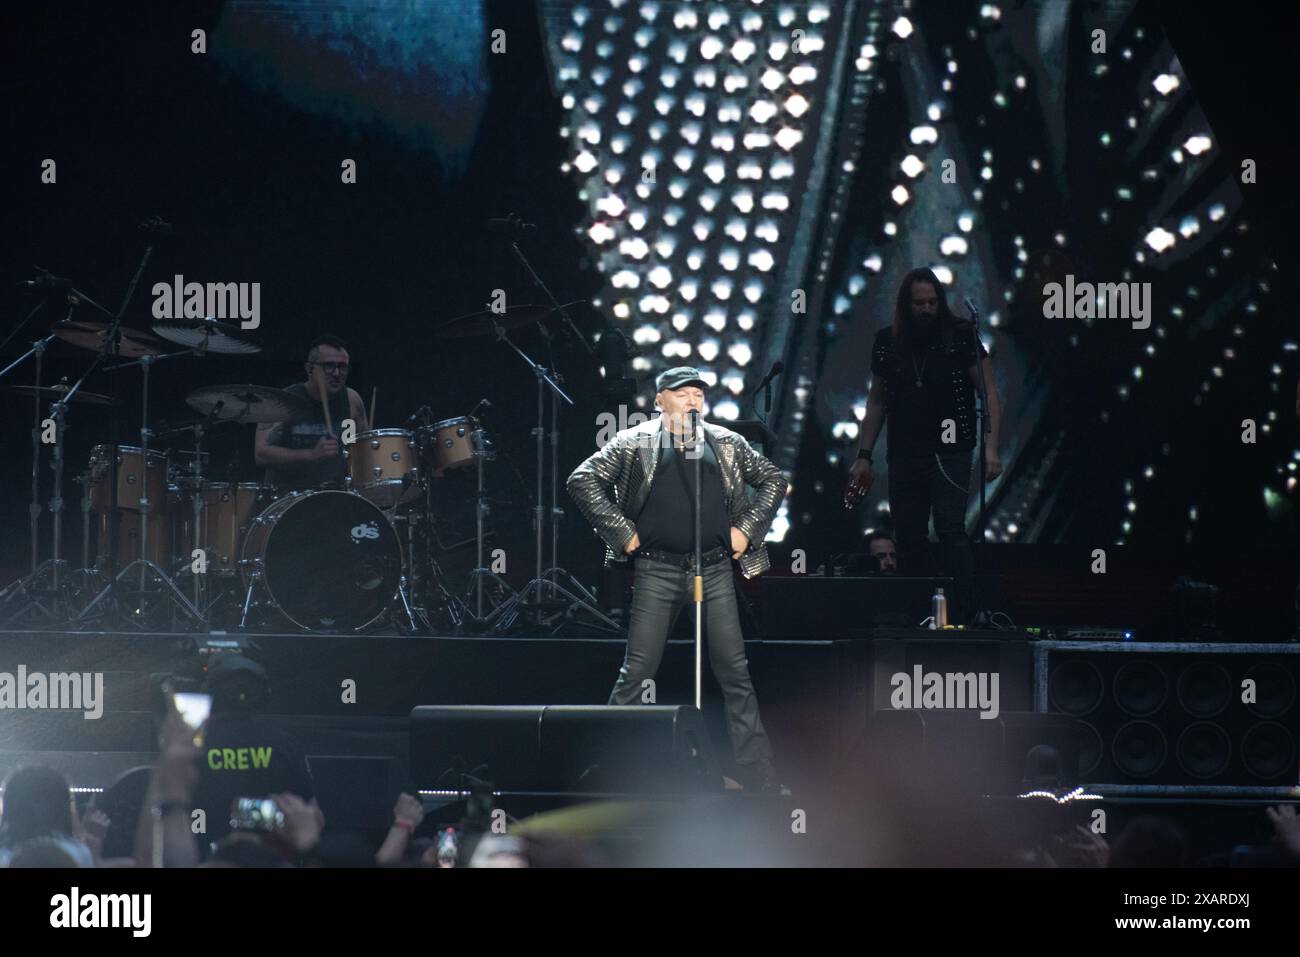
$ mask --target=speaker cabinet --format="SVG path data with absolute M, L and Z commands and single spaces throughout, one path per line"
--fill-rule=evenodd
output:
M 1297 705 L 1297 678 L 1300 674 L 1300 648 L 1278 645 L 1084 643 L 1044 642 L 1036 649 L 1037 703 L 1039 710 L 1076 717 L 1087 725 L 1088 735 L 1080 755 L 1079 775 L 1089 783 L 1165 785 L 1290 786 L 1300 781 L 1300 709 Z

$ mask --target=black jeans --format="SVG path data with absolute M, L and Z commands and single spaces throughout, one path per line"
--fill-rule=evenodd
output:
M 736 764 L 766 771 L 771 768 L 772 749 L 761 719 L 744 649 L 731 560 L 704 567 L 704 625 L 710 664 L 724 694 L 727 726 Z M 693 573 L 685 569 L 637 557 L 627 647 L 623 665 L 609 699 L 609 705 L 628 705 L 640 702 L 643 694 L 642 681 L 657 674 L 669 635 L 682 608 L 692 599 Z
M 974 562 L 972 546 L 965 529 L 965 517 L 972 474 L 972 450 L 949 451 L 891 456 L 888 461 L 889 501 L 896 532 L 900 572 L 905 575 L 926 577 L 934 574 L 929 547 L 928 528 L 932 509 L 935 530 L 940 543 L 944 572 L 954 578 L 956 594 L 949 598 L 949 618 L 952 623 L 964 623 L 975 611 L 973 589 Z

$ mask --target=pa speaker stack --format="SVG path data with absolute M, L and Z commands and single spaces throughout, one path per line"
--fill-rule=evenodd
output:
M 1300 671 L 1300 647 L 1274 644 L 1170 644 L 1113 642 L 1039 642 L 1035 647 L 1036 709 L 1077 718 L 1088 727 L 1078 769 L 1081 779 L 1090 783 L 1167 786 L 1286 787 L 1300 782 L 1300 707 L 1296 700 Z

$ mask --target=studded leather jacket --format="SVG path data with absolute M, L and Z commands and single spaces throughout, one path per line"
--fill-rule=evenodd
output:
M 599 537 L 606 543 L 605 566 L 628 560 L 624 550 L 636 531 L 634 522 L 645 503 L 655 476 L 659 447 L 671 440 L 660 416 L 616 434 L 612 440 L 578 466 L 568 478 L 566 488 Z M 754 450 L 741 435 L 715 424 L 702 423 L 706 439 L 719 462 L 730 525 L 744 533 L 751 543 L 739 561 L 745 578 L 751 578 L 770 568 L 770 560 L 763 540 L 789 485 L 776 465 Z

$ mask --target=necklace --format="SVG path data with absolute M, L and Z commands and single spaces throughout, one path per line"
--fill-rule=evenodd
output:
M 922 361 L 919 370 L 917 367 L 915 356 L 912 356 L 911 359 L 916 377 L 915 382 L 918 389 L 922 388 L 922 379 L 925 367 L 928 360 L 928 355 Z

